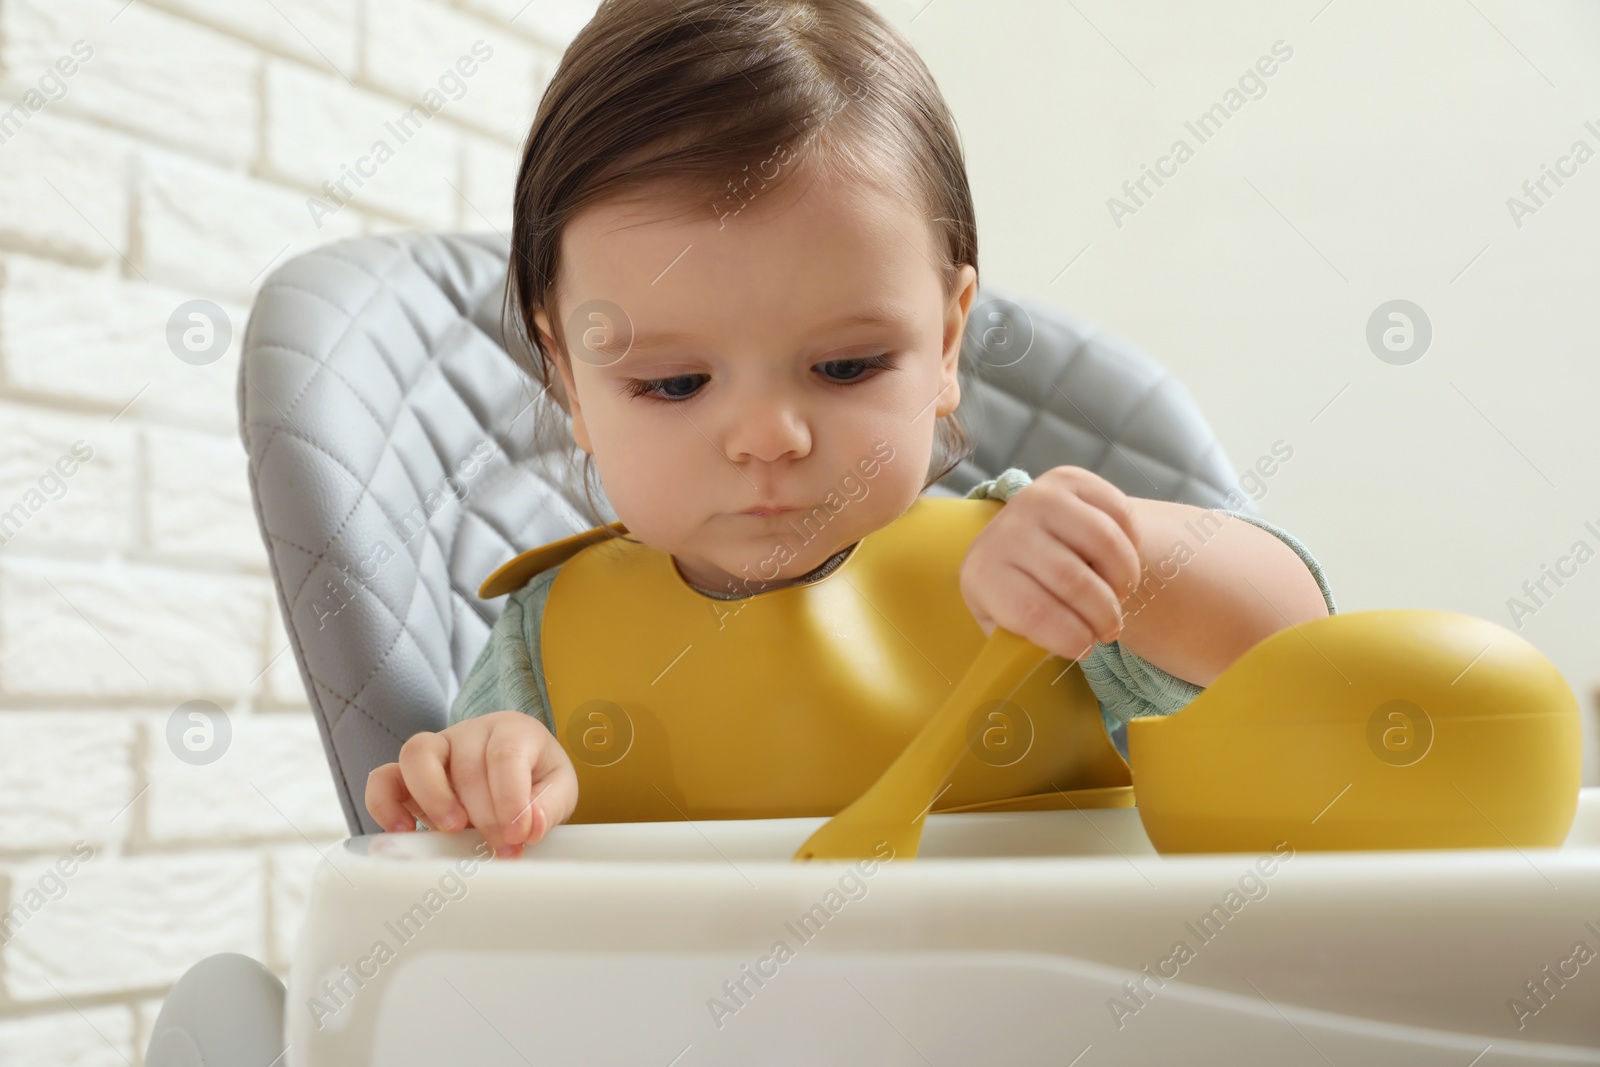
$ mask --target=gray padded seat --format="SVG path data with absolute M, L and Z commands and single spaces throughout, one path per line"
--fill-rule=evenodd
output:
M 269 276 L 254 303 L 243 341 L 238 400 L 251 489 L 283 616 L 352 835 L 380 831 L 363 803 L 369 771 L 394 759 L 411 733 L 444 728 L 449 706 L 505 603 L 476 597 L 482 579 L 516 553 L 587 528 L 580 489 L 564 484 L 577 456 L 562 410 L 522 375 L 508 354 L 501 325 L 508 246 L 498 235 L 407 233 L 345 239 L 290 259 Z M 979 292 L 963 347 L 963 413 L 977 452 L 928 492 L 955 496 L 1011 465 L 1038 473 L 1065 463 L 1093 470 L 1129 494 L 1218 507 L 1236 483 L 1230 464 L 1188 391 L 1147 355 L 1064 311 L 987 286 Z M 607 522 L 616 518 L 596 492 Z

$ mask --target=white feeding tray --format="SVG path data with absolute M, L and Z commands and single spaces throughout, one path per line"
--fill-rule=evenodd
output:
M 911 862 L 793 863 L 789 857 L 824 818 L 560 825 L 516 861 L 490 860 L 476 832 L 381 834 L 349 839 L 318 868 L 289 984 L 286 1021 L 293 1067 L 784 1065 L 1110 1065 L 1114 1064 L 1435 1065 L 1600 1064 L 1600 789 L 1585 789 L 1563 849 L 1493 850 L 1241 853 L 1158 856 L 1133 809 L 928 815 L 919 857 Z

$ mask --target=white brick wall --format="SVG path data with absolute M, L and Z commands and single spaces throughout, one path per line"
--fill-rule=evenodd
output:
M 189 965 L 217 951 L 246 952 L 286 978 L 311 875 L 346 830 L 275 600 L 249 496 L 234 406 L 238 353 L 251 302 L 267 271 L 298 252 L 348 235 L 403 230 L 507 230 L 519 144 L 559 51 L 594 11 L 592 0 L 0 0 L 0 567 L 0 914 L 13 920 L 0 934 L 0 1063 L 22 1067 L 138 1064 L 165 993 Z M 233 330 L 227 354 L 204 367 L 177 360 L 165 343 L 168 317 L 195 297 L 220 304 Z M 228 715 L 233 738 L 218 761 L 196 767 L 177 758 L 166 741 L 172 711 L 188 700 L 210 700 Z M 30 98 L 52 71 L 65 88 Z M 373 166 L 378 139 L 393 152 Z
M 197 366 L 175 359 L 163 342 L 167 318 L 190 294 L 149 284 L 128 284 L 112 265 L 90 271 L 29 257 L 0 254 L 0 384 L 7 394 L 45 394 L 52 410 L 68 409 L 87 426 L 96 426 L 94 443 L 148 419 L 185 426 L 197 426 L 235 439 L 234 391 L 238 368 L 237 354 L 248 309 L 244 303 L 218 301 L 235 326 L 229 352 L 211 365 Z M 0 162 L 13 149 L 0 147 Z M 118 414 L 133 401 L 138 409 Z
M 252 152 L 257 73 L 261 60 L 257 50 L 141 4 L 126 5 L 124 0 L 6 0 L 4 20 L 4 66 L 21 78 L 50 67 L 78 39 L 86 41 L 95 53 L 68 81 L 68 91 L 59 103 L 60 111 L 233 165 L 247 162 Z

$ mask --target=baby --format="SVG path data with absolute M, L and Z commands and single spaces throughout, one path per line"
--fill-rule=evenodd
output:
M 660 559 L 676 595 L 727 613 L 791 587 L 849 578 L 864 538 L 886 536 L 971 449 L 958 421 L 960 345 L 978 286 L 976 223 L 957 131 L 939 90 L 905 38 L 862 0 L 607 0 L 568 49 L 539 106 L 517 179 L 508 291 L 529 345 L 525 368 L 568 413 L 588 492 L 591 461 L 624 531 L 617 560 Z M 1067 660 L 1078 660 L 1110 727 L 1132 716 L 1175 712 L 1253 645 L 1281 628 L 1330 614 L 1335 606 L 1318 564 L 1293 536 L 1252 516 L 1130 496 L 1086 469 L 1061 465 L 1037 477 L 1012 469 L 967 494 L 1004 502 L 920 580 L 947 591 L 986 635 L 998 625 Z M 501 857 L 513 857 L 575 812 L 579 779 L 552 712 L 558 632 L 542 626 L 547 604 L 580 559 L 589 584 L 618 596 L 605 610 L 649 631 L 653 602 L 604 570 L 610 557 L 587 550 L 516 587 L 440 732 L 419 732 L 367 780 L 366 805 L 387 830 L 477 828 Z M 1124 603 L 1202 517 L 1218 529 L 1149 603 L 1125 614 Z M 867 478 L 871 489 L 840 504 L 839 486 Z M 589 501 L 598 536 L 618 535 Z M 826 518 L 800 540 L 795 519 Z

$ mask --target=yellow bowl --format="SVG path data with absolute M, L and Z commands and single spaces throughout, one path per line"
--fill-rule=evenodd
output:
M 1472 616 L 1435 610 L 1387 609 L 1336 615 L 1288 627 L 1253 646 L 1186 707 L 1171 716 L 1135 718 L 1128 726 L 1128 747 L 1137 809 L 1152 844 L 1160 853 L 1270 851 L 1284 842 L 1297 850 L 1465 848 L 1560 848 L 1573 823 L 1581 781 L 1581 728 L 1576 696 L 1550 660 L 1511 630 Z

